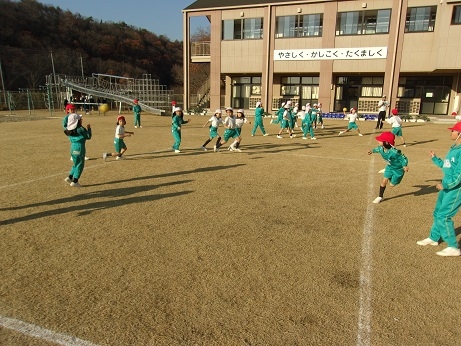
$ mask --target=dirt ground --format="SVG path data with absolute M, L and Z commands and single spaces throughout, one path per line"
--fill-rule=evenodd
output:
M 143 129 L 133 129 L 132 115 L 127 113 L 127 130 L 136 134 L 126 140 L 128 149 L 125 161 L 102 160 L 101 153 L 112 149 L 117 113 L 84 115 L 84 123 L 91 123 L 94 137 L 86 143 L 89 158 L 80 181 L 83 188 L 72 188 L 63 181 L 71 166 L 68 140 L 61 130 L 61 114 L 37 113 L 32 116 L 1 116 L 0 193 L 0 345 L 268 345 L 460 345 L 459 258 L 441 258 L 434 253 L 445 247 L 418 247 L 415 242 L 428 236 L 437 193 L 434 187 L 443 174 L 431 161 L 427 152 L 432 149 L 443 158 L 451 144 L 447 125 L 430 123 L 404 123 L 403 131 L 408 147 L 397 146 L 408 156 L 410 169 L 399 186 L 387 189 L 382 204 L 370 203 L 376 197 L 385 162 L 378 154 L 367 156 L 367 151 L 376 146 L 374 122 L 359 122 L 364 138 L 355 133 L 337 134 L 348 125 L 344 120 L 325 119 L 325 129 L 316 131 L 317 141 L 292 138 L 276 139 L 277 126 L 264 119 L 269 136 L 250 136 L 252 124 L 243 128 L 242 153 L 226 151 L 226 145 L 221 152 L 205 151 L 198 150 L 208 136 L 208 128 L 202 127 L 210 116 L 191 116 L 191 123 L 183 126 L 181 154 L 172 153 L 171 118 L 143 114 Z M 4 322 L 11 319 L 17 322 L 13 327 Z M 39 328 L 32 334 L 30 325 Z M 62 341 L 65 335 L 72 341 Z

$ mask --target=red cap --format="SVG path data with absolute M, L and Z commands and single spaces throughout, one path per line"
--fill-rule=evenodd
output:
M 398 110 L 396 109 L 392 109 L 391 112 L 393 115 L 397 115 L 398 114 Z
M 449 128 L 448 129 L 452 131 L 456 131 L 460 133 L 461 133 L 461 122 L 457 122 L 453 127 Z
M 66 110 L 75 109 L 75 105 L 71 103 L 70 103 L 68 104 L 67 104 L 65 108 Z
M 133 103 L 138 103 L 138 99 L 134 99 Z
M 117 124 L 120 120 L 124 120 L 125 122 L 125 117 L 123 116 L 119 116 L 117 119 Z
M 376 139 L 377 140 L 381 142 L 387 142 L 394 146 L 395 142 L 395 136 L 393 133 L 389 132 L 384 132 L 377 136 Z
M 457 115 L 457 112 L 455 111 L 454 110 L 451 114 L 453 117 Z

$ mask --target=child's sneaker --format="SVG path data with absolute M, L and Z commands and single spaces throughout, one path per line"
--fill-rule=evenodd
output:
M 284 138 L 282 136 L 278 135 L 277 134 L 277 138 L 282 139 L 280 138 Z
M 102 156 L 103 160 L 106 161 L 108 155 L 106 154 L 108 153 L 103 153 Z
M 432 245 L 430 246 L 435 246 L 439 245 L 439 243 L 429 238 L 427 238 L 416 242 L 417 244 L 418 245 L 423 246 Z
M 79 188 L 82 186 L 77 182 L 71 182 L 70 185 L 71 187 L 75 187 Z
M 307 140 L 309 138 L 305 137 L 302 137 L 303 140 Z
M 72 180 L 68 177 L 67 176 L 64 180 L 65 182 L 69 184 L 72 183 Z
M 126 159 L 122 156 L 118 156 L 117 155 L 116 160 L 123 160 Z
M 374 199 L 373 202 L 374 203 L 376 204 L 380 203 L 383 199 L 383 197 L 378 197 Z
M 338 135 L 339 136 L 343 134 L 344 132 L 345 131 L 340 131 Z
M 85 161 L 89 160 L 89 157 L 85 156 L 84 160 L 85 158 Z
M 268 135 L 270 134 L 266 133 L 262 136 L 270 136 Z
M 180 150 L 176 149 L 173 151 L 176 153 L 180 153 Z
M 313 140 L 317 140 L 317 138 L 316 137 L 312 137 L 309 139 Z
M 200 148 L 204 151 L 207 151 L 207 148 L 203 146 Z
M 459 256 L 461 255 L 460 249 L 452 247 L 448 247 L 443 250 L 442 251 L 436 252 L 437 255 L 446 257 Z
M 358 136 L 363 136 L 363 134 L 359 133 Z

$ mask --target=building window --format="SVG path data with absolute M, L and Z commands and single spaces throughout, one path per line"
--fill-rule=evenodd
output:
M 246 18 L 248 19 L 223 20 L 223 25 L 222 40 L 230 40 L 253 39 L 263 39 L 263 18 Z
M 281 80 L 281 93 L 280 93 L 283 98 L 298 98 L 300 104 L 312 103 L 311 104 L 318 102 L 319 82 L 319 77 L 312 77 L 307 76 L 303 77 L 282 77 Z
M 362 77 L 361 86 L 361 94 L 360 92 L 361 97 L 382 97 L 383 93 L 383 91 L 384 77 Z
M 375 34 L 387 34 L 389 30 L 391 11 L 390 9 L 384 9 L 382 10 L 373 10 L 349 12 L 341 12 L 337 14 L 336 34 L 337 36 L 346 35 Z
M 430 7 L 420 7 L 408 8 L 406 19 L 405 28 L 405 32 L 421 32 L 434 31 L 435 22 L 437 6 L 432 6 Z
M 301 31 L 299 36 L 306 37 L 314 36 L 315 37 L 322 36 L 323 19 L 323 15 L 321 14 L 310 14 L 306 15 L 300 16 L 300 25 Z
M 261 18 L 252 18 L 248 19 L 244 19 L 243 27 L 244 39 L 259 39 L 263 38 L 263 19 Z
M 310 37 L 317 37 L 322 36 L 323 14 L 306 14 L 308 15 L 284 16 L 277 17 L 276 22 L 276 38 Z
M 458 5 L 453 7 L 452 21 L 451 24 L 461 24 L 461 5 Z
M 232 78 L 232 99 L 231 103 L 233 108 L 243 108 L 245 109 L 254 108 L 253 100 L 260 100 L 261 92 L 261 77 L 250 77 L 247 76 L 243 77 L 236 77 Z

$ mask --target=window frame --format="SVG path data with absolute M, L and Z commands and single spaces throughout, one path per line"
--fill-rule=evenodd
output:
M 392 9 L 385 9 L 354 11 L 338 12 L 336 19 L 336 36 L 370 35 L 383 34 L 389 34 L 390 23 L 392 14 Z
M 454 5 L 453 8 L 451 23 L 451 25 L 461 25 L 461 5 Z
M 263 17 L 254 17 L 256 18 L 232 19 L 228 19 L 222 20 L 222 31 L 221 40 L 225 41 L 240 40 L 246 40 L 263 39 L 264 25 L 264 21 Z
M 409 33 L 434 32 L 437 12 L 437 6 L 419 6 L 417 7 L 408 7 L 405 21 L 405 25 L 404 32 Z M 418 20 L 418 16 L 422 16 L 419 11 L 424 9 L 429 9 L 428 19 L 426 19 L 426 13 L 424 13 L 424 18 Z M 419 29 L 422 23 L 423 28 Z M 416 12 L 413 14 L 414 10 Z M 412 21 L 412 17 L 414 18 Z M 427 26 L 427 28 L 423 27 Z
M 310 14 L 304 14 L 284 16 L 280 16 L 276 17 L 276 23 L 275 38 L 289 38 L 312 37 L 322 37 L 323 31 L 323 13 L 314 13 Z M 305 22 L 309 23 L 313 22 L 319 24 L 314 26 L 305 25 Z M 313 34 L 309 34 L 313 31 L 311 30 L 315 30 Z

